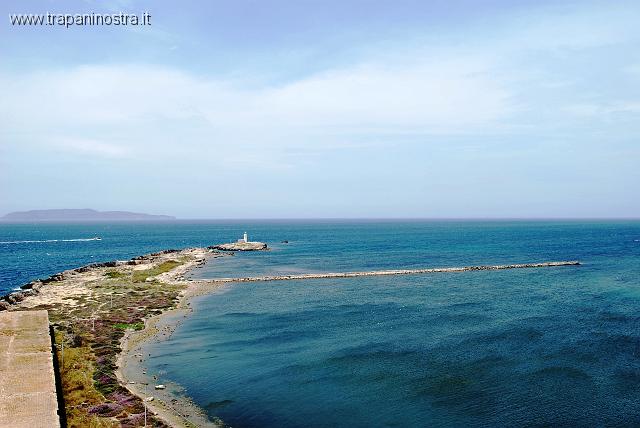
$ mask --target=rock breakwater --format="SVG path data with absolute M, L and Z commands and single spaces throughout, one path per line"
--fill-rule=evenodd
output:
M 511 269 L 538 268 L 549 267 L 572 266 L 578 266 L 582 263 L 578 261 L 558 261 L 556 262 L 548 262 L 502 265 L 489 265 L 454 267 L 434 268 L 412 269 L 388 270 L 353 272 L 317 273 L 286 275 L 266 276 L 227 278 L 219 278 L 208 280 L 196 281 L 204 283 L 256 282 L 261 281 L 296 280 L 334 278 L 347 278 L 369 276 L 404 275 L 416 274 L 447 273 L 474 271 L 504 270 Z

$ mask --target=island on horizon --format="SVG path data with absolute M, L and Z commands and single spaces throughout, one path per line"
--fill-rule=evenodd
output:
M 91 209 L 46 209 L 42 210 L 36 210 L 12 212 L 0 217 L 0 221 L 7 222 L 48 222 L 87 221 L 160 221 L 175 220 L 175 217 L 166 215 L 157 215 L 124 211 L 99 211 Z

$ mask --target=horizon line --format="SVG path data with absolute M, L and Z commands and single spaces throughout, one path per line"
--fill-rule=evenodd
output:
M 410 221 L 525 221 L 529 220 L 548 221 L 566 220 L 564 221 L 607 220 L 640 220 L 640 216 L 591 216 L 579 217 L 575 216 L 557 217 L 526 217 L 522 216 L 506 217 L 499 217 L 494 217 L 222 217 L 218 218 L 192 217 L 178 217 L 167 219 L 58 219 L 18 220 L 10 220 L 0 217 L 0 223 L 107 223 L 111 222 L 122 223 L 130 222 L 133 223 L 164 223 L 194 221 L 307 221 L 399 221 L 405 220 Z

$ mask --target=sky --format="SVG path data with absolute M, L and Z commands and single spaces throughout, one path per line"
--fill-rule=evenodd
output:
M 462 1 L 373 0 L 83 1 L 8 0 L 0 3 L 3 23 L 0 27 L 0 214 L 20 210 L 56 208 L 87 208 L 168 214 L 183 218 L 544 218 L 640 217 L 640 25 L 639 1 Z M 137 27 L 75 26 L 11 26 L 10 13 L 151 13 L 151 26 Z

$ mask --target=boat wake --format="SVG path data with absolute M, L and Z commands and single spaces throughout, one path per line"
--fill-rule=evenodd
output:
M 80 242 L 95 241 L 99 241 L 102 239 L 99 237 L 94 237 L 90 238 L 66 239 L 59 239 L 37 240 L 32 240 L 10 241 L 0 241 L 0 244 L 15 244 L 38 243 L 42 243 L 65 242 Z

